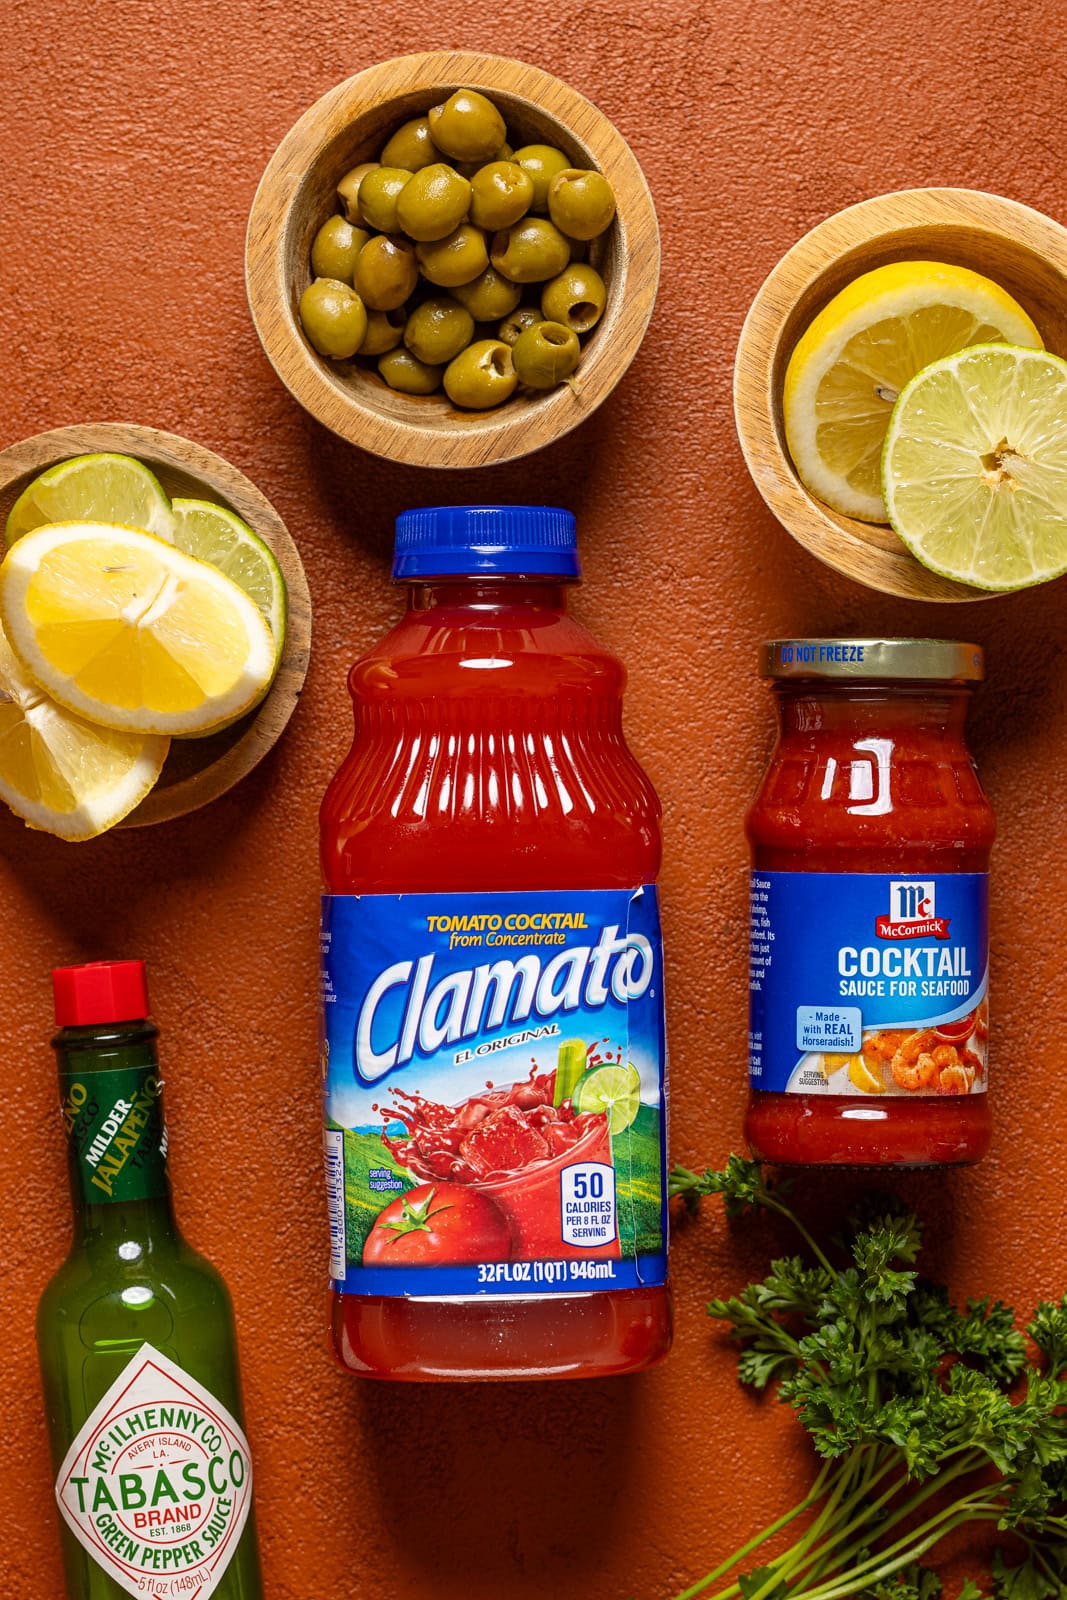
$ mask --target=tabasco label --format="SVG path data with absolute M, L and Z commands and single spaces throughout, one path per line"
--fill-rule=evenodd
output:
M 234 1418 L 210 1392 L 159 1351 L 145 1343 L 103 1397 L 71 1445 L 56 1482 L 56 1496 L 65 1522 L 98 1565 L 129 1593 L 152 1600 L 205 1600 L 215 1592 L 237 1547 L 251 1508 L 252 1470 L 247 1440 Z

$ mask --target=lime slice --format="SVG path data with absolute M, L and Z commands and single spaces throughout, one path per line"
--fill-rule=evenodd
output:
M 606 1112 L 610 1134 L 617 1134 L 629 1127 L 635 1119 L 640 1108 L 640 1077 L 633 1065 L 609 1062 L 589 1068 L 580 1078 L 572 1094 L 572 1103 L 577 1113 Z
M 893 411 L 883 458 L 883 487 L 892 525 L 910 551 L 928 568 L 947 577 L 987 590 L 1006 591 L 1046 581 L 1067 571 L 1067 362 L 1045 351 L 993 344 L 971 348 L 928 366 L 905 387 Z
M 905 261 L 884 265 L 853 280 L 815 317 L 792 351 L 783 384 L 783 415 L 789 449 L 801 479 L 813 494 L 837 511 L 865 521 L 886 522 L 880 475 L 882 447 L 896 397 L 908 382 L 926 365 L 970 346 L 998 341 L 1041 349 L 1042 338 L 1025 310 L 998 284 L 969 269 L 939 262 Z
M 170 542 L 173 536 L 173 519 L 170 501 L 153 473 L 139 461 L 125 455 L 101 453 L 76 457 L 60 463 L 38 476 L 18 498 L 8 516 L 5 533 L 8 546 L 43 524 L 79 520 L 98 521 L 140 529 Z
M 174 527 L 173 541 L 180 550 L 220 570 L 248 594 L 268 622 L 279 656 L 284 643 L 287 611 L 287 594 L 285 581 L 274 555 L 266 544 L 244 521 L 228 510 L 214 503 L 190 499 L 176 499 L 173 503 Z
M 195 734 L 207 732 L 248 710 L 263 695 L 277 668 L 276 646 L 264 617 L 248 595 L 226 575 L 151 535 L 131 528 L 88 522 L 45 525 L 24 536 L 8 552 L 0 568 L 0 618 L 13 651 L 31 677 L 68 711 L 108 727 L 145 734 Z

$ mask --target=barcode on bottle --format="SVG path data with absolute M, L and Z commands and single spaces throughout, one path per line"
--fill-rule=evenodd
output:
M 342 1284 L 346 1276 L 345 1193 L 344 1184 L 344 1132 L 339 1129 L 325 1129 L 324 1134 L 324 1152 L 330 1235 L 330 1278 Z

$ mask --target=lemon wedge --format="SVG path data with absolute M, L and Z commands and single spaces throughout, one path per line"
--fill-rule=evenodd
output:
M 927 261 L 906 261 L 882 266 L 855 279 L 817 315 L 793 349 L 784 381 L 783 408 L 787 443 L 798 473 L 809 490 L 835 511 L 866 521 L 887 522 L 881 479 L 881 452 L 894 405 L 903 388 L 923 367 L 970 346 L 998 342 L 1041 349 L 1043 340 L 1025 310 L 1000 286 L 968 268 Z
M 892 526 L 917 559 L 934 572 L 986 590 L 1006 591 L 1046 581 L 1067 570 L 1067 362 L 1047 351 L 993 344 L 975 347 L 927 367 L 906 386 L 894 410 L 885 445 L 882 480 Z
M 0 631 L 0 798 L 31 827 L 70 840 L 83 840 L 97 836 L 122 819 L 145 797 L 157 780 L 171 742 L 165 737 L 119 732 L 96 726 L 56 705 L 27 675 Z
M 848 1075 L 853 1086 L 865 1093 L 880 1094 L 885 1092 L 886 1086 L 882 1078 L 870 1068 L 862 1054 L 857 1054 L 849 1059 Z
M 251 598 L 225 574 L 147 533 L 102 523 L 72 522 L 44 526 L 21 537 L 0 565 L 0 618 L 12 648 L 26 670 L 61 706 L 106 727 L 152 734 L 199 734 L 241 715 L 259 699 L 274 675 L 277 651 L 268 624 Z

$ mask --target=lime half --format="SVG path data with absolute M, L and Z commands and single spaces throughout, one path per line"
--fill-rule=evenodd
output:
M 103 453 L 74 457 L 49 469 L 34 480 L 15 503 L 7 519 L 5 534 L 9 547 L 26 534 L 45 524 L 73 521 L 91 521 L 132 527 L 172 543 L 174 522 L 170 502 L 156 476 L 137 459 L 118 454 Z
M 287 611 L 286 585 L 277 561 L 269 548 L 244 521 L 228 510 L 214 503 L 190 499 L 177 499 L 173 502 L 174 542 L 180 550 L 220 570 L 248 594 L 268 622 L 279 656 L 284 643 Z
M 606 1112 L 610 1134 L 619 1134 L 633 1123 L 640 1108 L 640 1077 L 633 1065 L 609 1062 L 589 1068 L 580 1078 L 573 1092 L 572 1103 L 578 1113 Z
M 925 368 L 905 386 L 895 406 L 885 442 L 882 466 L 883 491 L 892 526 L 916 559 L 938 574 L 987 590 L 1013 590 L 1051 579 L 1067 571 L 1067 362 L 1047 351 L 999 344 L 973 346 Z

